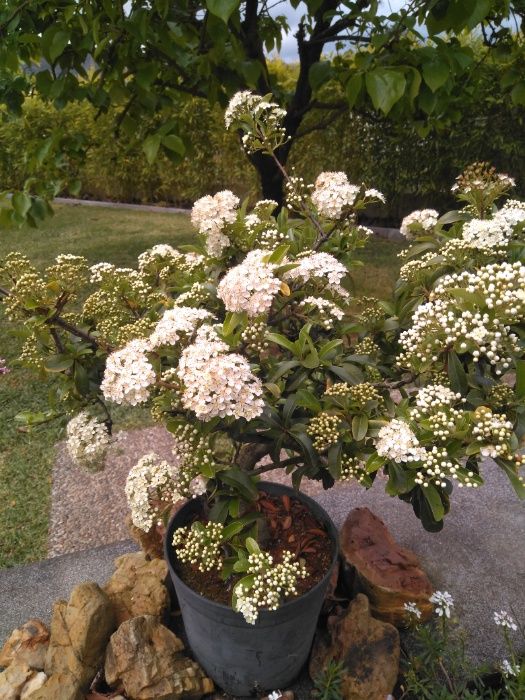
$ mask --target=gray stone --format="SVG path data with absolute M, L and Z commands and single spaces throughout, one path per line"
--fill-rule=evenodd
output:
M 62 556 L 25 566 L 0 570 L 0 645 L 9 637 L 13 629 L 19 626 L 30 618 L 39 618 L 47 622 L 50 620 L 53 604 L 58 599 L 69 599 L 72 589 L 77 585 L 87 580 L 91 580 L 103 585 L 113 573 L 115 558 L 125 553 L 137 550 L 137 544 L 127 540 L 109 545 Z
M 398 543 L 416 553 L 435 589 L 448 591 L 455 599 L 455 611 L 469 636 L 467 647 L 470 656 L 474 662 L 498 662 L 506 653 L 500 629 L 493 624 L 493 612 L 503 609 L 511 612 L 520 623 L 525 624 L 525 597 L 523 591 L 525 576 L 525 503 L 519 500 L 505 475 L 491 460 L 482 468 L 486 484 L 477 490 L 455 488 L 451 498 L 451 512 L 446 516 L 443 530 L 439 533 L 426 532 L 408 504 L 387 495 L 384 491 L 384 481 L 380 477 L 369 492 L 355 485 L 342 485 L 335 489 L 316 494 L 315 497 L 330 514 L 338 526 L 342 525 L 349 511 L 353 508 L 365 506 L 383 520 Z M 517 634 L 515 642 L 524 649 L 524 639 Z

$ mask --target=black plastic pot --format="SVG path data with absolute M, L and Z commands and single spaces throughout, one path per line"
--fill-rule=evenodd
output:
M 175 553 L 171 543 L 176 529 L 189 523 L 201 510 L 201 503 L 195 500 L 187 503 L 172 517 L 167 530 L 165 541 L 165 555 L 180 607 L 187 636 L 193 654 L 209 676 L 226 692 L 236 696 L 247 696 L 262 691 L 286 688 L 299 674 L 309 655 L 318 618 L 330 578 L 338 557 L 338 538 L 337 531 L 329 516 L 315 501 L 291 488 L 277 484 L 262 482 L 258 488 L 271 495 L 280 496 L 286 494 L 303 502 L 326 528 L 332 540 L 333 554 L 330 567 L 321 581 L 304 595 L 290 600 L 275 611 L 262 610 L 255 625 L 247 624 L 242 615 L 228 606 L 215 602 L 196 593 L 178 577 Z

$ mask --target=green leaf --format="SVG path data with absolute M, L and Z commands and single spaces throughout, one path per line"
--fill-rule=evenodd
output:
M 449 77 L 450 70 L 448 64 L 444 61 L 438 59 L 434 61 L 423 64 L 422 68 L 423 78 L 425 82 L 433 92 L 434 92 L 446 83 Z
M 451 384 L 451 388 L 456 392 L 460 392 L 463 397 L 468 393 L 468 379 L 462 364 L 458 356 L 454 351 L 450 351 L 448 355 L 448 375 Z
M 161 142 L 161 136 L 157 134 L 149 135 L 143 142 L 142 148 L 146 156 L 148 163 L 151 164 L 155 161 Z
M 239 5 L 239 0 L 206 0 L 206 5 L 210 13 L 218 17 L 226 24 L 235 10 Z
M 431 483 L 427 487 L 423 488 L 422 492 L 430 508 L 435 521 L 439 521 L 443 520 L 445 513 L 445 509 L 439 492 Z
M 352 420 L 352 433 L 354 440 L 359 441 L 363 439 L 366 435 L 368 428 L 368 417 L 365 415 L 355 415 Z
M 14 209 L 21 217 L 25 217 L 27 213 L 31 207 L 31 197 L 24 192 L 15 192 L 12 197 L 12 204 Z
M 52 26 L 44 32 L 42 39 L 42 46 L 44 53 L 51 63 L 54 63 L 58 57 L 62 54 L 70 39 L 70 33 L 69 31 Z
M 237 490 L 244 500 L 251 501 L 258 497 L 258 490 L 253 480 L 247 473 L 236 467 L 231 468 L 223 471 L 221 471 L 218 475 L 222 481 Z
M 363 75 L 359 73 L 354 75 L 350 78 L 346 84 L 345 88 L 345 92 L 348 103 L 349 109 L 352 109 L 355 105 L 361 91 L 363 83 Z
M 291 352 L 295 355 L 297 355 L 296 345 L 291 341 L 287 339 L 284 335 L 272 332 L 266 334 L 265 338 L 269 341 L 279 345 L 285 348 Z
M 309 74 L 309 80 L 312 90 L 316 90 L 329 80 L 332 70 L 330 62 L 325 61 L 315 63 L 310 67 Z
M 174 134 L 166 135 L 162 140 L 162 145 L 166 148 L 182 156 L 185 154 L 185 146 L 181 138 Z
M 68 369 L 72 366 L 74 361 L 72 357 L 62 354 L 52 355 L 53 356 L 48 357 L 44 363 L 44 367 L 48 372 L 55 373 L 62 372 Z
M 247 551 L 248 549 L 249 554 L 259 554 L 261 550 L 260 549 L 258 543 L 253 538 L 249 537 L 245 539 L 245 544 Z
M 521 106 L 525 106 L 525 82 L 520 82 L 514 86 L 511 92 L 511 99 L 514 105 Z
M 368 474 L 373 473 L 379 470 L 385 463 L 385 458 L 381 456 L 374 452 L 368 459 L 365 464 L 365 470 Z
M 365 80 L 367 90 L 370 96 L 375 109 L 380 110 L 386 115 L 388 114 L 396 102 L 400 100 L 404 93 L 406 85 L 406 79 L 404 74 L 399 70 L 378 67 L 366 74 Z
M 515 390 L 517 398 L 521 400 L 525 398 L 525 360 L 517 360 L 515 364 L 516 366 L 516 385 Z
M 514 468 L 502 460 L 496 459 L 496 462 L 500 467 L 506 474 L 510 482 L 516 493 L 521 500 L 525 500 L 525 484 L 516 472 Z
M 224 528 L 223 533 L 223 541 L 227 541 L 243 530 L 245 526 L 245 523 L 237 521 L 234 521 Z

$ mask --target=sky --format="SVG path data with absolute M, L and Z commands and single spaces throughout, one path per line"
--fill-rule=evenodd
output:
M 279 56 L 285 61 L 294 61 L 298 59 L 296 40 L 294 36 L 298 28 L 298 24 L 301 17 L 305 13 L 305 8 L 302 2 L 295 11 L 288 2 L 276 5 L 274 10 L 275 14 L 284 15 L 288 18 L 288 22 L 290 26 L 290 31 L 287 35 L 283 37 L 282 46 Z M 393 12 L 398 10 L 406 4 L 405 0 L 382 0 L 381 5 L 381 10 L 387 12 L 391 11 Z

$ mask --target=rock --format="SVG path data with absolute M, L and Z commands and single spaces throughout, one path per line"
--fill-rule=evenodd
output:
M 406 626 L 407 620 L 404 604 L 411 601 L 416 603 L 422 613 L 422 621 L 429 619 L 433 609 L 429 599 L 432 592 L 432 586 L 426 574 L 420 567 L 418 558 L 410 551 L 398 545 L 383 522 L 367 508 L 356 508 L 350 512 L 343 525 L 340 534 L 340 545 L 342 558 L 347 570 L 345 577 L 347 581 L 353 577 L 353 590 L 365 593 L 369 598 L 372 614 L 379 619 L 398 626 Z
M 9 665 L 7 669 L 0 674 L 0 700 L 18 700 L 23 687 L 30 678 L 34 674 L 34 670 L 26 663 L 15 661 Z
M 6 667 L 14 660 L 28 664 L 32 669 L 41 670 L 44 668 L 44 662 L 49 640 L 49 632 L 45 624 L 37 619 L 31 619 L 23 625 L 13 631 L 0 652 L 0 667 Z
M 61 674 L 69 674 L 80 689 L 86 690 L 103 661 L 104 652 L 110 637 L 116 626 L 113 608 L 108 597 L 96 583 L 89 582 L 81 584 L 74 588 L 68 602 L 58 601 L 54 604 L 51 625 L 51 635 L 44 668 L 47 675 L 51 677 Z
M 143 552 L 137 552 L 123 555 L 115 560 L 116 570 L 105 586 L 104 590 L 113 604 L 118 624 L 131 618 L 143 615 L 156 615 L 160 616 L 169 603 L 169 597 L 167 589 L 164 584 L 167 574 L 167 563 L 161 559 L 148 560 Z
M 155 616 L 145 615 L 124 622 L 112 636 L 106 652 L 105 667 L 106 682 L 111 686 L 117 685 L 122 686 L 126 695 L 133 700 L 176 700 L 180 698 L 198 698 L 214 690 L 213 682 L 206 677 L 199 665 L 182 654 L 184 646 L 180 639 L 160 622 Z
M 27 700 L 34 692 L 38 690 L 44 685 L 47 680 L 47 675 L 41 671 L 34 674 L 25 684 L 23 688 L 20 696 L 20 700 Z
M 369 602 L 365 595 L 359 593 L 347 610 L 328 619 L 328 632 L 319 633 L 315 640 L 309 667 L 310 677 L 315 679 L 331 659 L 343 664 L 341 692 L 343 700 L 382 700 L 393 691 L 398 677 L 400 652 L 399 633 L 393 625 L 375 619 L 371 616 Z
M 49 677 L 41 687 L 35 690 L 25 697 L 25 700 L 84 700 L 85 695 L 80 688 L 78 681 L 75 680 L 71 674 L 65 673 L 57 673 Z

